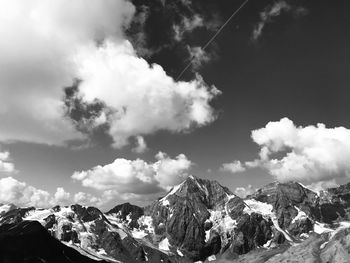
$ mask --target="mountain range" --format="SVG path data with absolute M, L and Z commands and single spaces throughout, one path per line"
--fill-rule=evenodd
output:
M 127 263 L 150 262 L 185 263 L 196 262 L 350 262 L 350 184 L 315 192 L 297 182 L 274 182 L 264 186 L 245 198 L 238 197 L 227 188 L 217 182 L 189 176 L 184 182 L 174 187 L 164 196 L 145 207 L 140 207 L 127 203 L 118 205 L 109 211 L 104 213 L 94 207 L 87 207 L 76 204 L 69 206 L 57 206 L 50 208 L 20 207 L 10 204 L 0 205 L 0 262 L 61 262 L 120 262 Z

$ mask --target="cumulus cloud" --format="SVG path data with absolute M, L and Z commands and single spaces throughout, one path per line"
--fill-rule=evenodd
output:
M 73 198 L 74 203 L 75 203 L 88 206 L 97 206 L 102 205 L 106 202 L 103 202 L 101 198 L 96 197 L 88 193 L 80 192 L 79 192 L 75 194 Z
M 255 191 L 252 186 L 253 185 L 249 185 L 246 187 L 238 187 L 236 188 L 234 193 L 238 196 L 242 198 L 244 198 L 248 196 L 249 195 L 253 194 Z
M 141 159 L 131 160 L 120 158 L 116 159 L 113 163 L 102 166 L 97 166 L 87 171 L 75 172 L 72 176 L 73 179 L 81 182 L 83 186 L 92 188 L 104 191 L 104 197 L 119 196 L 121 199 L 162 192 L 167 190 L 184 179 L 187 175 L 188 171 L 192 165 L 192 163 L 183 153 L 173 159 L 164 153 L 161 152 L 156 155 L 157 162 L 149 163 Z
M 0 172 L 11 173 L 15 171 L 15 167 L 13 163 L 10 160 L 10 153 L 7 151 L 1 152 L 0 150 Z
M 226 171 L 231 173 L 235 173 L 244 172 L 246 169 L 243 164 L 238 160 L 236 160 L 230 163 L 225 163 L 221 166 L 220 170 L 222 171 Z
M 83 205 L 94 206 L 103 206 L 107 204 L 110 200 L 103 200 L 88 193 L 80 192 L 76 193 L 72 198 L 71 194 L 61 187 L 57 188 L 55 193 L 51 194 L 47 191 L 31 186 L 24 182 L 19 181 L 12 177 L 6 177 L 4 178 L 0 178 L 0 203 L 7 204 L 14 204 L 21 207 L 28 207 L 32 206 L 42 208 L 46 208 L 51 207 L 57 205 L 69 205 L 74 203 L 78 203 Z
M 296 17 L 307 14 L 307 10 L 304 7 L 300 6 L 295 6 L 288 3 L 287 1 L 283 0 L 279 0 L 268 6 L 260 13 L 260 21 L 255 25 L 252 36 L 252 40 L 255 41 L 262 35 L 263 30 L 266 25 L 267 24 L 273 22 L 273 18 L 280 16 L 282 12 L 290 13 Z
M 70 193 L 66 192 L 63 187 L 58 187 L 54 195 L 54 199 L 53 201 L 54 205 L 67 205 L 71 203 L 70 200 Z
M 46 191 L 30 186 L 23 182 L 21 182 L 11 177 L 0 178 L 0 203 L 13 203 L 20 206 L 31 206 L 46 207 L 50 202 L 50 194 Z
M 338 178 L 350 176 L 350 129 L 343 127 L 327 128 L 324 124 L 320 123 L 315 126 L 311 125 L 305 127 L 301 126 L 296 126 L 289 118 L 284 118 L 279 121 L 274 122 L 270 122 L 263 128 L 252 131 L 252 138 L 254 142 L 258 144 L 260 148 L 259 159 L 245 163 L 245 167 L 262 167 L 268 170 L 270 174 L 280 181 L 298 180 L 311 182 L 326 181 Z
M 0 120 L 2 127 L 0 134 L 0 141 L 26 141 L 30 142 L 62 145 L 68 140 L 82 140 L 87 137 L 65 114 L 64 87 L 70 87 L 77 78 L 81 84 L 77 93 L 82 103 L 93 103 L 97 100 L 106 107 L 102 115 L 94 119 L 94 126 L 105 125 L 109 127 L 108 131 L 115 141 L 114 145 L 119 147 L 127 144 L 130 137 L 152 133 L 158 130 L 168 130 L 174 132 L 184 131 L 194 126 L 206 125 L 216 118 L 209 103 L 219 92 L 214 88 L 208 87 L 199 77 L 190 82 L 176 82 L 158 65 L 149 65 L 147 61 L 137 56 L 133 46 L 125 38 L 123 30 L 129 26 L 136 9 L 128 0 L 96 0 L 86 1 L 50 0 L 46 1 L 30 0 L 24 2 L 20 0 L 1 0 L 0 23 L 0 34 L 3 40 L 0 44 L 0 67 L 4 70 L 0 71 Z
M 102 47 L 82 50 L 77 59 L 79 63 L 79 78 L 84 79 L 79 86 L 80 94 L 87 103 L 92 102 L 97 99 L 114 111 L 106 119 L 110 126 L 109 132 L 114 140 L 114 146 L 118 147 L 126 145 L 130 137 L 153 133 L 159 130 L 167 130 L 175 132 L 181 132 L 195 126 L 203 126 L 213 121 L 216 117 L 213 109 L 209 103 L 221 92 L 214 87 L 208 87 L 199 76 L 191 82 L 176 82 L 168 76 L 162 67 L 156 64 L 150 66 L 146 60 L 136 56 L 134 49 L 128 41 L 117 44 L 108 41 Z
M 0 141 L 26 141 L 39 143 L 60 144 L 67 140 L 74 139 L 82 139 L 83 135 L 75 130 L 71 122 L 63 116 L 63 87 L 70 85 L 75 77 L 76 69 L 72 58 L 81 47 L 91 45 L 107 36 L 119 37 L 122 33 L 121 28 L 131 19 L 134 9 L 130 2 L 119 0 L 115 1 L 103 0 L 82 1 L 54 0 L 43 1 L 35 0 L 22 1 L 18 0 L 1 0 L 0 21 L 0 35 L 3 40 L 0 44 L 0 65 L 2 69 L 0 73 L 0 90 L 2 95 L 0 99 L 0 119 L 2 126 L 0 137 Z
M 136 145 L 132 150 L 133 152 L 138 153 L 143 153 L 147 150 L 147 146 L 146 142 L 142 136 L 137 136 L 136 139 Z

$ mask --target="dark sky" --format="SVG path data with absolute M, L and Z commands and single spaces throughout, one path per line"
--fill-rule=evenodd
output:
M 131 146 L 115 149 L 102 143 L 104 136 L 98 137 L 95 146 L 79 150 L 66 147 L 19 142 L 15 143 L 4 143 L 4 147 L 9 151 L 18 171 L 17 179 L 39 188 L 54 192 L 57 186 L 63 186 L 68 192 L 88 191 L 96 195 L 97 191 L 84 188 L 77 182 L 72 182 L 71 176 L 74 171 L 86 170 L 98 165 L 108 164 L 117 158 L 135 159 L 141 158 L 147 161 L 154 161 L 154 155 L 161 150 L 173 157 L 183 152 L 195 165 L 191 168 L 191 173 L 204 178 L 214 179 L 233 190 L 237 187 L 251 185 L 255 188 L 274 180 L 267 170 L 258 168 L 234 174 L 220 170 L 221 165 L 235 160 L 248 161 L 258 157 L 259 147 L 251 138 L 251 131 L 265 126 L 268 122 L 287 117 L 299 126 L 314 125 L 322 122 L 328 127 L 350 127 L 350 90 L 350 2 L 346 0 L 303 0 L 287 1 L 292 7 L 302 7 L 305 12 L 300 16 L 289 10 L 283 12 L 267 21 L 258 40 L 252 40 L 253 29 L 261 19 L 259 14 L 278 1 L 264 0 L 251 0 L 230 22 L 207 50 L 214 55 L 213 59 L 196 70 L 190 69 L 183 75 L 182 80 L 191 80 L 195 73 L 199 73 L 207 84 L 216 86 L 222 93 L 212 104 L 218 114 L 217 120 L 207 126 L 180 133 L 160 131 L 144 137 L 150 149 L 141 156 L 131 151 Z M 142 30 L 147 36 L 146 49 L 160 49 L 146 56 L 147 62 L 161 64 L 169 75 L 177 77 L 188 61 L 189 57 L 186 51 L 186 45 L 204 45 L 216 30 L 197 29 L 185 35 L 181 42 L 174 42 L 173 36 L 169 33 L 174 21 L 180 21 L 181 17 L 187 11 L 176 6 L 177 0 L 163 8 L 161 3 L 148 1 L 134 1 L 139 6 L 146 5 L 150 13 L 143 28 L 137 24 L 129 34 L 131 40 L 137 30 Z M 223 23 L 242 2 L 235 0 L 192 0 L 195 12 L 199 12 L 207 19 L 203 23 Z M 348 180 L 342 178 L 337 182 L 344 182 Z

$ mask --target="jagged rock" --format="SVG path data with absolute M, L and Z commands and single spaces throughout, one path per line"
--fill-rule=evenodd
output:
M 203 256 L 201 252 L 207 245 L 214 246 L 213 244 L 206 244 L 205 239 L 205 232 L 211 223 L 205 223 L 210 216 L 209 210 L 216 210 L 225 211 L 228 201 L 234 196 L 230 190 L 222 186 L 217 182 L 197 178 L 191 175 L 182 183 L 171 190 L 166 196 L 155 202 L 145 210 L 145 214 L 152 216 L 155 233 L 164 237 L 168 237 L 169 243 L 174 246 L 180 247 L 194 260 L 203 260 Z M 161 226 L 165 225 L 165 231 Z
M 317 194 L 299 184 L 300 183 L 295 182 L 281 183 L 275 182 L 265 186 L 249 197 L 262 202 L 268 203 L 273 205 L 280 227 L 287 229 L 292 221 L 298 213 L 297 207 L 302 210 L 308 215 L 313 218 L 314 214 L 314 207 L 317 202 L 318 198 Z
M 204 226 L 204 230 L 207 231 L 211 229 L 213 225 L 213 222 L 209 221 L 205 221 Z
M 53 215 L 50 215 L 44 219 L 45 223 L 44 227 L 47 229 L 50 229 L 57 223 L 55 215 L 51 214 Z
M 313 230 L 313 222 L 308 218 L 304 218 L 300 220 L 298 220 L 289 225 L 288 230 L 288 232 L 294 236 L 298 236 L 303 233 L 308 233 Z
M 125 203 L 120 205 L 119 205 L 108 211 L 106 214 L 115 214 L 117 218 L 127 222 L 128 227 L 132 229 L 135 228 L 139 228 L 138 219 L 145 214 L 143 208 L 133 205 L 129 203 Z
M 208 257 L 212 255 L 214 255 L 220 252 L 221 248 L 221 238 L 219 234 L 215 232 L 212 232 L 210 237 L 208 241 L 204 246 L 200 252 L 200 258 L 206 259 Z
M 229 211 L 229 215 L 230 215 L 232 219 L 236 219 L 242 216 L 244 208 L 246 207 L 243 200 L 242 199 L 238 197 L 234 197 L 229 200 L 227 204 L 227 210 Z
M 253 213 L 249 215 L 247 214 L 242 215 L 238 222 L 237 226 L 235 229 L 235 234 L 232 241 L 231 248 L 234 253 L 241 254 L 247 253 L 251 250 L 264 245 L 266 242 L 272 238 L 272 228 L 271 230 L 272 222 L 268 221 L 263 218 L 261 214 Z
M 78 204 L 76 204 L 71 206 L 72 211 L 74 211 L 79 219 L 83 221 L 84 222 L 88 222 L 93 221 L 100 218 L 104 218 L 106 221 L 105 217 L 102 212 L 98 209 L 94 207 L 84 207 Z

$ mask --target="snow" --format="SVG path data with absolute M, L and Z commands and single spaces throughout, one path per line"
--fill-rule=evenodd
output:
M 214 255 L 212 255 L 208 257 L 208 261 L 210 261 L 208 262 L 216 260 L 216 256 Z
M 182 257 L 184 256 L 182 252 L 178 249 L 177 250 L 177 254 Z
M 306 213 L 301 210 L 297 207 L 295 205 L 295 208 L 298 212 L 297 216 L 294 218 L 293 219 L 291 223 L 293 224 L 294 222 L 304 219 L 308 218 L 307 217 Z
M 141 239 L 148 235 L 145 231 L 141 230 L 139 230 L 135 229 L 131 231 L 132 236 L 137 239 Z
M 44 219 L 50 215 L 54 214 L 54 212 L 50 209 L 35 209 L 37 210 L 32 210 L 26 213 L 25 218 L 24 216 L 23 220 L 33 220 L 41 222 L 43 222 Z
M 329 233 L 327 232 L 332 232 L 333 230 L 325 226 L 327 225 L 323 223 L 320 223 L 316 221 L 314 225 L 314 232 L 318 234 Z
M 210 228 L 209 230 L 205 231 L 205 242 L 208 242 L 210 237 Z
M 167 238 L 163 239 L 159 244 L 159 249 L 166 251 L 169 251 L 169 242 Z
M 162 205 L 165 206 L 169 206 L 170 204 L 169 200 L 165 199 L 166 200 L 162 200 Z
M 275 228 L 285 236 L 286 240 L 290 241 L 288 242 L 293 242 L 293 241 L 289 234 L 282 229 L 280 227 L 278 223 L 278 221 L 275 215 L 274 214 L 272 218 L 271 216 L 271 219 L 273 223 Z
M 4 205 L 0 206 L 0 215 L 9 211 L 11 207 L 10 205 Z
M 184 183 L 183 181 L 182 183 L 178 185 L 173 187 L 171 191 L 164 197 L 161 199 L 159 200 L 162 202 L 168 198 L 166 197 L 168 197 L 176 193 L 181 187 Z
M 264 216 L 268 216 L 273 217 L 271 216 L 275 214 L 271 211 L 273 210 L 273 206 L 270 204 L 269 204 L 254 200 L 255 199 L 247 199 L 249 200 L 245 200 L 244 202 L 246 206 L 243 211 L 248 214 L 250 214 L 254 212 L 257 213 L 261 214 Z
M 151 216 L 141 216 L 138 220 L 138 224 L 148 233 L 154 233 L 153 220 Z

